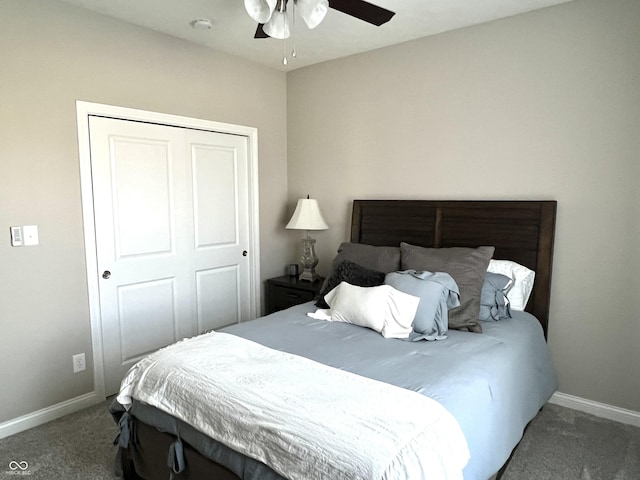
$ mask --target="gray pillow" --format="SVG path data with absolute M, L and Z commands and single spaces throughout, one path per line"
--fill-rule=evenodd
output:
M 486 272 L 484 281 L 481 292 L 479 319 L 485 321 L 497 321 L 503 318 L 511 318 L 510 307 L 506 296 L 512 283 L 511 279 L 504 275 L 491 272 Z
M 460 290 L 460 306 L 450 310 L 448 324 L 450 329 L 464 329 L 479 333 L 483 332 L 479 321 L 480 307 L 480 297 L 486 271 L 495 248 L 487 246 L 475 248 L 460 247 L 440 248 L 427 248 L 401 243 L 401 269 L 427 270 L 433 272 L 446 272 L 452 276 Z
M 399 271 L 386 274 L 384 283 L 391 286 L 400 291 L 421 298 L 412 326 L 413 330 L 408 339 L 414 341 L 423 340 L 440 340 L 445 339 L 448 328 L 448 309 L 459 306 L 459 289 L 452 277 L 446 273 L 417 272 L 413 270 Z
M 332 265 L 333 269 L 344 260 L 351 261 L 371 270 L 386 273 L 399 270 L 401 261 L 400 247 L 381 246 L 344 242 L 338 249 L 338 253 L 334 259 Z

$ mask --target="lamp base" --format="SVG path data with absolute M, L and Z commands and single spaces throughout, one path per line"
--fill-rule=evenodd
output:
M 303 269 L 302 273 L 299 276 L 299 280 L 312 282 L 316 280 L 318 276 L 315 271 L 315 267 L 318 263 L 318 259 L 315 253 L 315 249 L 314 247 L 316 240 L 310 237 L 307 232 L 307 236 L 301 240 L 302 246 L 302 254 L 300 259 Z
M 312 282 L 316 281 L 319 277 L 313 268 L 307 269 L 309 268 L 305 268 L 301 274 L 299 276 L 299 280 Z

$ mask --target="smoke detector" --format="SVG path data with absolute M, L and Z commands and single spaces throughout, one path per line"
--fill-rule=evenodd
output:
M 212 23 L 210 19 L 206 18 L 198 18 L 190 22 L 191 26 L 196 30 L 211 30 L 212 28 Z

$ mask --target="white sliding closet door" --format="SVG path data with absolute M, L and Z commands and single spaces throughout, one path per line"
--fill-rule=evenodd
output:
M 144 355 L 187 336 L 249 319 L 251 282 L 248 261 L 249 235 L 248 152 L 247 137 L 155 124 L 90 116 L 90 141 L 100 305 L 106 394 L 116 393 L 127 369 Z

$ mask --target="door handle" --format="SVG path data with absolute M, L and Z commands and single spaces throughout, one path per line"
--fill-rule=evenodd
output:
M 105 279 L 109 279 L 111 275 L 111 272 L 107 270 L 105 270 L 102 275 L 102 278 Z
M 248 254 L 247 250 L 244 250 L 242 253 L 242 254 L 245 258 Z

